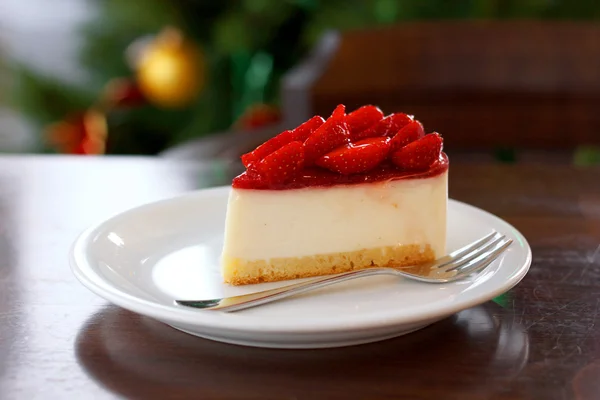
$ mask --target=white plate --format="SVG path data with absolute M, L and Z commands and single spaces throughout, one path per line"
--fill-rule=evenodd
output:
M 362 278 L 259 307 L 232 313 L 184 308 L 175 304 L 174 299 L 207 299 L 241 294 L 289 284 L 284 282 L 235 287 L 223 284 L 219 270 L 219 262 L 229 187 L 222 187 L 194 192 L 187 195 L 147 205 L 128 211 L 84 232 L 76 241 L 71 251 L 71 266 L 76 277 L 94 293 L 121 307 L 156 319 L 188 333 L 217 341 L 260 347 L 289 348 L 318 348 L 344 346 L 372 342 L 403 335 L 445 318 L 459 311 L 485 302 L 507 291 L 519 282 L 527 272 L 531 261 L 531 251 L 524 237 L 512 226 L 491 214 L 463 203 L 449 200 L 448 215 L 448 250 L 456 249 L 496 229 L 515 240 L 513 245 L 483 273 L 472 279 L 441 285 L 419 283 L 390 276 Z

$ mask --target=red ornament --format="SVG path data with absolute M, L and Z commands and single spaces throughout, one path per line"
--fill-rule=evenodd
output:
M 106 86 L 104 96 L 104 101 L 108 107 L 125 108 L 136 107 L 146 103 L 146 99 L 136 82 L 126 78 L 118 78 L 110 81 Z
M 246 110 L 234 125 L 237 129 L 244 130 L 250 130 L 273 124 L 279 122 L 281 118 L 281 115 L 279 111 L 276 107 L 265 104 L 257 104 L 249 107 Z
M 91 109 L 83 113 L 74 114 L 62 121 L 49 126 L 46 130 L 46 134 L 47 142 L 53 147 L 62 153 L 71 154 L 91 155 L 104 154 L 106 146 L 107 132 L 106 118 L 104 114 L 96 110 Z

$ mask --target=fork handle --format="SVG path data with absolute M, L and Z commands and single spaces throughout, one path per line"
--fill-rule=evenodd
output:
M 393 271 L 389 268 L 367 268 L 369 269 L 356 270 L 332 276 L 322 277 L 298 283 L 259 292 L 236 296 L 207 300 L 176 300 L 175 302 L 180 305 L 200 309 L 225 311 L 229 312 L 241 310 L 272 302 L 291 296 L 317 289 L 334 284 L 358 278 L 384 274 L 389 274 Z

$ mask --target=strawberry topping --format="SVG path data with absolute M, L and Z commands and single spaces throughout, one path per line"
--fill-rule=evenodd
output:
M 261 160 L 270 154 L 287 144 L 293 141 L 304 141 L 317 129 L 326 121 L 321 116 L 315 116 L 292 130 L 287 130 L 272 138 L 256 148 L 254 151 L 241 156 L 242 163 L 246 167 L 255 162 Z
M 321 157 L 316 161 L 316 165 L 344 175 L 353 174 L 369 171 L 377 166 L 387 157 L 390 147 L 390 139 L 386 137 L 379 137 L 375 138 L 368 138 L 354 143 L 350 143 L 337 148 Z
M 361 132 L 355 133 L 352 138 L 354 140 L 370 137 L 385 136 L 392 136 L 409 123 L 413 121 L 413 117 L 403 113 L 395 113 L 387 116 L 379 121 L 375 124 Z
M 437 133 L 430 133 L 417 140 L 410 143 L 393 153 L 391 159 L 394 164 L 404 170 L 418 171 L 428 169 L 434 162 L 438 160 L 443 147 L 443 138 Z
M 341 104 L 334 109 L 330 118 L 334 118 L 339 119 L 337 118 L 342 118 L 346 115 L 345 110 L 345 105 Z
M 319 127 L 304 143 L 305 159 L 306 165 L 312 165 L 316 159 L 334 149 L 350 141 L 348 129 L 345 119 L 345 106 L 338 106 L 324 124 Z
M 250 171 L 246 171 L 233 179 L 232 184 L 233 187 L 243 189 L 248 189 L 267 188 L 269 185 L 261 176 L 251 172 Z
M 266 182 L 268 184 L 276 184 L 283 183 L 294 178 L 299 171 L 304 167 L 304 151 L 302 142 L 298 141 L 293 141 L 280 148 L 267 156 L 259 162 L 252 163 L 248 169 L 248 172 L 251 179 L 255 175 L 259 176 L 258 180 Z
M 448 170 L 448 158 L 442 152 L 444 139 L 436 132 L 426 135 L 422 124 L 412 116 L 402 113 L 394 113 L 384 117 L 382 111 L 374 105 L 366 105 L 346 114 L 346 107 L 340 103 L 326 120 L 317 115 L 294 129 L 285 131 L 267 141 L 241 158 L 247 170 L 233 180 L 233 187 L 248 189 L 267 189 L 271 190 L 370 182 L 394 179 L 414 179 L 436 175 Z
M 410 115 L 403 113 L 397 113 L 389 115 L 390 122 L 386 134 L 388 136 L 392 136 L 405 126 L 414 121 L 414 117 Z
M 294 134 L 293 130 L 287 130 L 268 140 L 253 151 L 249 153 L 245 154 L 241 156 L 241 160 L 245 167 L 249 167 L 253 163 L 261 160 L 278 149 L 294 140 Z
M 360 132 L 374 125 L 384 117 L 383 113 L 378 107 L 371 105 L 366 105 L 350 113 L 346 117 L 346 121 L 351 137 Z
M 310 119 L 297 127 L 293 131 L 294 140 L 304 141 L 314 132 L 322 125 L 326 122 L 321 116 L 315 116 Z
M 406 125 L 402 128 L 392 137 L 391 144 L 391 151 L 393 152 L 418 139 L 424 136 L 425 134 L 423 126 L 420 122 L 415 120 Z

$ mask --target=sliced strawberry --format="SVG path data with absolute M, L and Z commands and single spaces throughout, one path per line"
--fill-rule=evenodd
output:
M 342 118 L 346 115 L 345 112 L 345 105 L 341 104 L 339 104 L 334 110 L 330 118 Z
M 371 105 L 366 105 L 350 113 L 346 117 L 346 121 L 351 136 L 364 130 L 372 126 L 379 121 L 384 117 L 383 113 L 378 107 Z
M 352 138 L 354 140 L 370 137 L 385 136 L 392 136 L 406 125 L 413 121 L 413 117 L 403 113 L 395 113 L 387 116 L 365 130 L 354 134 Z
M 304 141 L 318 128 L 326 122 L 321 116 L 314 116 L 293 130 L 294 140 L 300 141 Z
M 316 130 L 312 135 L 308 137 L 304 143 L 305 157 L 305 161 L 306 165 L 312 165 L 316 159 L 334 149 L 350 141 L 348 129 L 345 119 L 345 107 L 341 105 L 337 107 L 327 121 Z
M 259 161 L 263 159 L 270 154 L 291 142 L 294 141 L 295 135 L 293 130 L 287 130 L 268 140 L 259 146 L 253 151 L 245 154 L 240 157 L 244 166 L 248 168 L 252 163 Z
M 381 163 L 388 155 L 390 147 L 390 139 L 387 137 L 378 137 L 376 138 L 369 138 L 353 143 L 349 143 L 333 150 L 321 157 L 316 162 L 317 165 L 335 172 L 346 175 L 364 172 L 371 170 Z
M 425 170 L 429 167 L 439 158 L 443 145 L 443 138 L 437 133 L 430 133 L 415 141 L 392 153 L 391 159 L 394 164 L 399 167 L 406 170 Z
M 374 124 L 370 127 L 360 132 L 356 132 L 351 136 L 353 141 L 360 140 L 365 138 L 385 136 L 390 124 L 389 116 L 380 120 Z
M 283 183 L 295 177 L 297 173 L 301 170 L 304 164 L 304 154 L 303 143 L 299 141 L 293 141 L 280 148 L 267 156 L 259 162 L 252 163 L 248 169 L 249 174 L 258 174 L 262 180 L 269 184 L 274 184 Z
M 293 141 L 304 141 L 317 129 L 326 121 L 320 116 L 315 116 L 292 130 L 285 131 L 263 143 L 254 150 L 241 156 L 242 163 L 246 167 L 255 162 L 261 160 L 270 154 L 287 144 Z
M 388 116 L 390 119 L 390 123 L 387 130 L 386 135 L 388 136 L 392 136 L 405 126 L 414 121 L 414 117 L 412 115 L 408 115 L 404 113 L 395 113 Z
M 418 139 L 424 136 L 425 132 L 423 126 L 420 122 L 415 120 L 406 125 L 402 128 L 392 137 L 391 142 L 391 151 L 393 152 Z
M 232 187 L 242 189 L 256 189 L 268 187 L 268 183 L 258 174 L 249 172 L 250 171 L 246 171 L 233 179 L 232 183 Z

